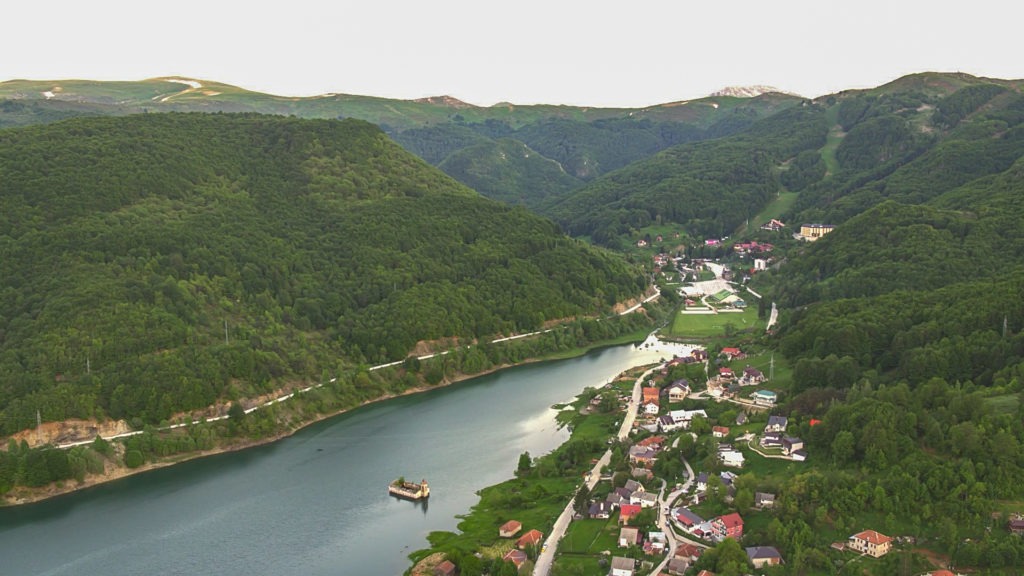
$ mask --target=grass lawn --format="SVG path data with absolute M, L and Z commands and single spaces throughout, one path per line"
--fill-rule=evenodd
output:
M 617 528 L 616 524 L 610 519 L 584 519 L 573 521 L 559 545 L 559 551 L 572 554 L 599 554 L 601 550 L 610 550 L 614 548 L 614 540 L 618 534 L 612 536 L 612 548 L 595 546 L 598 541 L 603 545 L 608 543 L 608 538 L 600 538 L 610 528 Z
M 758 214 L 751 220 L 748 231 L 758 230 L 762 225 L 773 219 L 778 219 L 782 214 L 786 213 L 791 209 L 799 194 L 796 192 L 790 192 L 786 191 L 781 193 Z
M 825 145 L 821 150 L 822 157 L 826 165 L 827 172 L 826 177 L 835 174 L 839 167 L 835 152 L 844 135 L 841 128 L 838 124 L 838 114 L 839 106 L 835 105 L 826 112 L 826 117 L 830 127 Z
M 1014 413 L 1019 409 L 1020 403 L 1020 396 L 1017 394 L 1008 394 L 984 398 L 985 404 L 995 412 L 1000 413 Z
M 745 367 L 749 366 L 760 370 L 767 379 L 770 375 L 774 376 L 770 382 L 766 381 L 762 385 L 752 389 L 765 388 L 776 390 L 790 390 L 792 383 L 792 368 L 788 361 L 782 354 L 768 351 L 760 354 L 750 356 L 730 362 L 729 366 L 738 374 L 742 374 Z M 772 362 L 774 356 L 774 369 L 772 369 Z M 743 394 L 748 394 L 745 389 Z
M 749 328 L 763 331 L 766 321 L 758 318 L 757 306 L 750 306 L 740 313 L 700 314 L 676 314 L 669 328 L 668 336 L 702 338 L 717 337 L 726 335 L 726 325 L 731 324 L 733 330 L 740 331 Z
M 610 572 L 607 563 L 603 568 L 600 564 L 601 556 L 584 555 L 564 554 L 560 553 L 556 558 L 552 570 L 552 574 L 556 575 L 561 574 L 571 574 L 575 576 L 605 576 Z M 611 557 L 604 557 L 609 563 Z

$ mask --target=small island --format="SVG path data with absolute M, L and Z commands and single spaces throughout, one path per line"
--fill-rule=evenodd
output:
M 389 485 L 388 489 L 390 494 L 397 497 L 413 500 L 423 500 L 428 498 L 430 493 L 429 485 L 426 480 L 422 480 L 419 484 L 405 481 L 404 477 L 400 477 Z

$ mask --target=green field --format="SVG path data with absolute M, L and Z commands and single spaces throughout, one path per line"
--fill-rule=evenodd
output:
M 1015 413 L 1019 408 L 1021 399 L 1019 394 L 1008 394 L 1004 395 L 994 396 L 984 400 L 987 405 L 995 412 L 1000 413 Z
M 789 212 L 800 193 L 785 191 L 781 193 L 758 214 L 751 220 L 747 230 L 749 232 L 759 229 L 761 225 L 765 224 L 772 219 L 779 219 L 781 215 Z
M 674 337 L 682 337 L 705 338 L 726 336 L 728 331 L 738 332 L 748 329 L 763 330 L 766 323 L 764 319 L 759 319 L 756 304 L 752 304 L 740 313 L 733 312 L 714 314 L 676 314 L 668 330 L 667 336 Z
M 835 174 L 839 167 L 835 154 L 836 150 L 844 135 L 841 128 L 838 124 L 838 117 L 839 105 L 834 105 L 826 112 L 826 119 L 831 127 L 828 133 L 825 146 L 821 150 L 822 157 L 826 165 L 826 177 Z

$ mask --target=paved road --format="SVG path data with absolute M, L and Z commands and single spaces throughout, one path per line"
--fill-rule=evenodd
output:
M 694 471 L 684 457 L 682 460 L 686 468 L 688 476 L 686 482 L 678 489 L 672 492 L 668 496 L 663 498 L 665 486 L 664 480 L 659 495 L 659 513 L 658 526 L 666 535 L 669 544 L 667 554 L 660 564 L 652 571 L 652 576 L 657 576 L 674 556 L 680 542 L 693 544 L 702 548 L 708 548 L 705 544 L 676 534 L 671 518 L 663 512 L 666 507 L 670 507 L 682 494 L 688 491 L 695 479 Z
M 556 521 L 542 548 L 535 565 L 533 576 L 547 576 L 553 563 L 558 544 L 568 528 L 574 514 L 573 503 L 571 499 Z M 660 370 L 662 366 L 660 365 L 646 371 L 635 380 L 632 394 L 617 437 L 621 440 L 627 438 L 637 415 L 642 393 L 642 384 L 645 378 L 656 370 Z M 610 463 L 611 453 L 610 449 L 605 452 L 592 469 L 586 481 L 587 489 L 593 489 L 600 477 L 601 469 Z

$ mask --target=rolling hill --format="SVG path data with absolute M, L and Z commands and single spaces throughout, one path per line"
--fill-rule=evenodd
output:
M 256 394 L 293 379 L 318 378 L 340 366 L 403 359 L 418 342 L 450 337 L 471 338 L 536 329 L 548 320 L 606 312 L 614 302 L 636 296 L 646 287 L 645 279 L 621 260 L 564 237 L 551 222 L 476 194 L 397 146 L 377 128 L 360 120 L 326 121 L 255 115 L 170 113 L 81 119 L 0 131 L 0 351 L 0 411 L 6 432 L 29 426 L 39 406 L 47 420 L 106 415 L 155 423 L 178 412 L 206 406 L 229 394 Z

